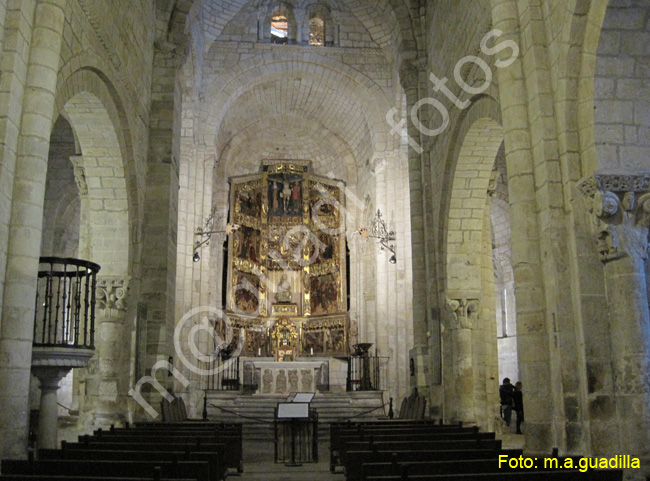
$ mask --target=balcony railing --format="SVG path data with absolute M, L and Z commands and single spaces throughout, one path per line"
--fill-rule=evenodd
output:
M 101 267 L 97 264 L 89 261 L 69 258 L 41 257 L 39 261 L 38 284 L 36 298 L 33 346 L 53 347 L 57 346 L 90 349 L 94 349 L 96 276 Z

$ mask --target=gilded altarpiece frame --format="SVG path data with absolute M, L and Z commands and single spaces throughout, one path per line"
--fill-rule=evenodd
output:
M 235 327 L 243 330 L 245 339 L 242 355 L 274 356 L 276 349 L 271 337 L 274 322 L 282 318 L 293 323 L 299 335 L 295 348 L 298 355 L 331 356 L 346 355 L 348 351 L 348 323 L 347 306 L 344 186 L 342 181 L 312 174 L 310 161 L 284 160 L 262 161 L 260 173 L 230 178 L 230 223 L 241 226 L 228 239 L 227 291 L 226 306 L 228 316 Z

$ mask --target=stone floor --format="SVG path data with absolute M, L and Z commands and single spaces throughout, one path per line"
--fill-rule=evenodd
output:
M 329 452 L 327 442 L 322 442 L 319 447 L 319 463 L 306 463 L 296 467 L 291 467 L 274 463 L 274 445 L 272 441 L 257 441 L 244 439 L 244 473 L 237 477 L 233 476 L 232 479 L 237 479 L 241 481 L 300 481 L 304 480 L 315 481 L 327 481 L 332 480 L 345 481 L 344 474 L 331 474 L 329 468 Z

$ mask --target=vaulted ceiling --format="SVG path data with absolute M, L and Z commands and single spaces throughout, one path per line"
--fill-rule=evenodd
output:
M 391 148 L 385 117 L 390 108 L 393 94 L 387 91 L 386 76 L 390 79 L 403 59 L 417 58 L 416 27 L 419 17 L 418 0 L 324 0 L 334 7 L 355 17 L 378 48 L 374 56 L 382 59 L 383 81 L 367 72 L 357 70 L 359 66 L 332 65 L 329 59 L 316 51 L 309 56 L 305 53 L 283 53 L 283 58 L 277 58 L 272 54 L 258 54 L 252 64 L 236 64 L 237 76 L 228 72 L 221 75 L 195 71 L 194 77 L 205 83 L 193 94 L 202 101 L 196 115 L 199 141 L 214 148 L 219 160 L 236 163 L 238 170 L 246 160 L 275 155 L 286 158 L 312 158 L 322 174 L 335 170 L 343 177 L 351 181 L 356 178 L 358 167 L 367 163 L 379 148 Z M 257 7 L 262 0 L 157 0 L 157 38 L 159 42 L 170 42 L 187 52 L 193 49 L 201 51 L 201 56 L 208 52 L 227 26 L 245 8 Z M 196 43 L 197 30 L 202 38 Z

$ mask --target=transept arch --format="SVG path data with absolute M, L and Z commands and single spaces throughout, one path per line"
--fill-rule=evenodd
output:
M 65 91 L 65 96 L 59 96 L 57 104 L 70 122 L 77 138 L 83 159 L 83 169 L 88 191 L 88 214 L 92 221 L 94 232 L 86 232 L 87 238 L 83 240 L 87 254 L 96 262 L 103 266 L 104 273 L 112 272 L 126 276 L 130 270 L 129 259 L 115 255 L 115 252 L 129 251 L 129 241 L 130 223 L 125 161 L 119 136 L 121 122 L 116 126 L 110 112 L 118 114 L 109 93 L 98 76 L 86 70 L 79 72 L 79 76 L 73 76 L 68 85 L 75 85 L 76 88 Z M 98 92 L 101 97 L 96 96 L 92 91 Z M 105 100 L 111 100 L 107 108 Z

